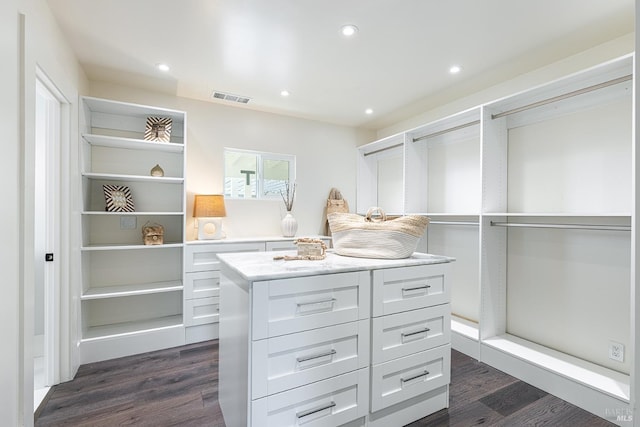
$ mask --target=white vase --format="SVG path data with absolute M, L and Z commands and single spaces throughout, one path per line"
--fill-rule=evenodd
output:
M 292 237 L 296 234 L 298 226 L 297 220 L 292 215 L 289 210 L 283 219 L 282 218 L 281 225 L 282 233 L 284 237 Z

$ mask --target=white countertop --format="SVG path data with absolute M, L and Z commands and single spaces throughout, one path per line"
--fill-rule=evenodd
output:
M 203 240 L 192 240 L 184 242 L 189 245 L 223 244 L 226 243 L 230 244 L 237 243 L 263 242 L 268 241 L 292 241 L 302 237 L 307 238 L 330 240 L 331 236 L 317 235 L 303 235 L 305 236 L 285 237 L 280 236 L 236 237 L 219 239 Z
M 350 257 L 340 256 L 328 250 L 326 259 L 317 261 L 297 260 L 286 261 L 282 260 L 273 260 L 274 256 L 297 255 L 296 251 L 281 251 L 277 252 L 223 253 L 218 255 L 224 269 L 229 268 L 249 282 L 295 277 L 367 270 L 374 269 L 400 267 L 452 262 L 456 258 L 420 253 L 414 253 L 411 257 L 402 259 L 379 259 Z

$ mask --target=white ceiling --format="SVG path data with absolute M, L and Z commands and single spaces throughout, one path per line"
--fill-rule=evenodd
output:
M 109 81 L 175 94 L 179 96 L 217 102 L 210 97 L 215 90 L 251 97 L 250 108 L 358 127 L 375 129 L 419 113 L 411 108 L 422 100 L 460 85 L 477 90 L 496 79 L 511 77 L 630 32 L 634 30 L 634 0 L 47 0 L 90 80 Z M 355 38 L 346 39 L 338 30 L 348 22 L 360 28 Z M 170 72 L 163 74 L 154 67 L 163 61 L 171 66 Z M 464 67 L 460 74 L 452 75 L 447 71 L 453 63 Z M 279 94 L 284 88 L 292 94 L 286 99 Z M 370 116 L 364 113 L 366 107 L 375 110 Z

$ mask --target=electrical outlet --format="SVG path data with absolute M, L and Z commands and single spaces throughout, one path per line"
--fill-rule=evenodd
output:
M 126 216 L 122 215 L 124 216 L 120 216 L 120 229 L 124 230 L 135 229 L 137 228 L 137 218 L 134 216 Z
M 623 362 L 624 360 L 624 345 L 616 342 L 610 341 L 609 344 L 609 358 L 616 361 Z

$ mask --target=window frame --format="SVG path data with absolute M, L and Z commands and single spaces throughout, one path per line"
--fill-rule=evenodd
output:
M 235 200 L 280 200 L 280 193 L 265 194 L 264 175 L 264 160 L 276 160 L 288 162 L 289 166 L 288 182 L 294 183 L 296 178 L 296 156 L 291 154 L 285 154 L 233 148 L 229 147 L 224 147 L 223 154 L 223 192 L 225 198 Z M 227 194 L 227 188 L 226 184 L 227 176 L 227 153 L 237 153 L 245 155 L 254 155 L 256 158 L 256 164 L 257 170 L 255 175 L 256 187 L 256 197 L 238 197 L 231 194 Z

